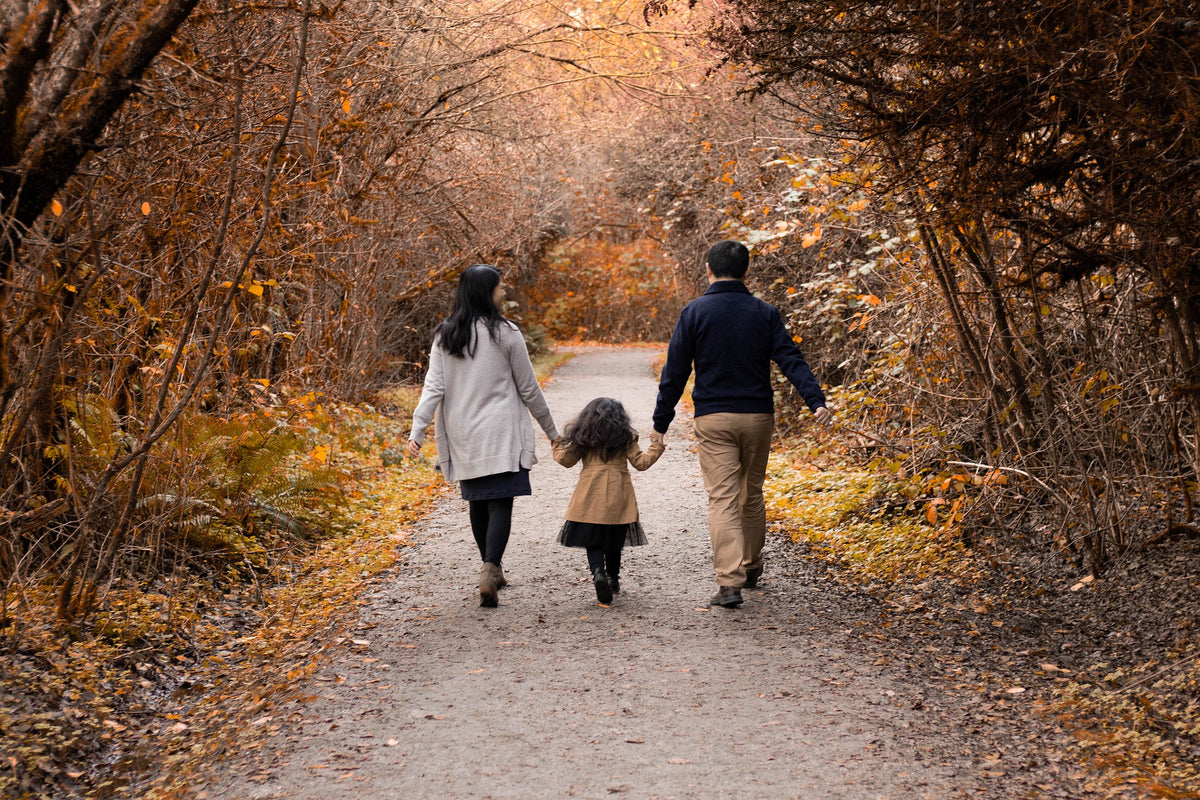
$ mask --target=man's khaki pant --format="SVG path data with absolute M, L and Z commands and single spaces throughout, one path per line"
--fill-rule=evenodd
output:
M 765 539 L 765 506 L 763 490 L 774 420 L 773 414 L 715 413 L 694 418 L 694 428 L 698 442 L 701 473 L 708 495 L 708 520 L 713 553 L 713 566 L 718 585 L 739 588 L 744 585 L 747 569 L 761 568 L 761 554 Z

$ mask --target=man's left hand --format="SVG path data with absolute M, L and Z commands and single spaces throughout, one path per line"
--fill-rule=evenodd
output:
M 832 413 L 826 406 L 821 406 L 814 411 L 814 415 L 817 421 L 823 426 L 827 427 L 831 425 L 833 417 Z

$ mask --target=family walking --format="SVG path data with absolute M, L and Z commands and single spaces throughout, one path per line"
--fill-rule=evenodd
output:
M 536 461 L 532 416 L 551 442 L 555 460 L 566 467 L 583 464 L 558 539 L 563 545 L 584 548 L 598 602 L 608 604 L 619 591 L 622 547 L 646 544 L 628 466 L 645 471 L 657 461 L 665 448 L 664 439 L 689 377 L 696 376 L 692 393 L 701 472 L 708 496 L 708 518 L 717 591 L 710 603 L 730 609 L 743 603 L 741 588 L 756 586 L 763 573 L 762 550 L 765 537 L 764 479 L 775 418 L 770 363 L 775 362 L 823 425 L 833 419 L 821 388 L 784 326 L 777 309 L 753 296 L 743 283 L 750 261 L 746 246 L 728 239 L 711 247 L 706 258 L 707 291 L 684 308 L 674 329 L 662 373 L 648 449 L 644 450 L 622 404 L 611 398 L 595 398 L 560 434 L 538 384 L 519 328 L 500 313 L 505 291 L 498 268 L 475 264 L 462 273 L 449 316 L 436 328 L 423 390 L 413 418 L 407 453 L 419 456 L 426 429 L 436 418 L 437 463 L 447 481 L 458 481 L 482 563 L 479 579 L 480 605 L 493 608 L 506 581 L 501 564 L 510 533 L 514 497 L 531 494 L 529 471 Z

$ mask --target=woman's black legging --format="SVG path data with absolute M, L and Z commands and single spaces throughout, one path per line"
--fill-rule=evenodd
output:
M 500 499 L 469 501 L 469 515 L 472 530 L 482 561 L 500 566 L 510 535 L 513 504 L 513 498 L 500 498 Z

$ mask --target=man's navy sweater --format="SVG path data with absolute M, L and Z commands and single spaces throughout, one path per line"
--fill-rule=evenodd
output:
M 742 281 L 719 280 L 712 283 L 704 294 L 691 302 L 683 309 L 673 332 L 660 382 L 652 427 L 661 434 L 667 431 L 694 364 L 696 377 L 692 395 L 695 417 L 722 412 L 747 413 L 774 413 L 774 400 L 770 364 L 774 361 L 813 411 L 826 404 L 824 393 L 798 348 L 786 330 L 777 308 L 753 296 Z

